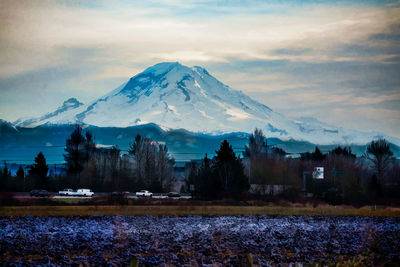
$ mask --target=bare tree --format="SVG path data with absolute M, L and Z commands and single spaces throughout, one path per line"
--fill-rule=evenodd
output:
M 378 139 L 380 140 L 373 141 L 367 146 L 366 151 L 363 156 L 372 162 L 372 163 L 378 179 L 382 179 L 387 169 L 389 168 L 393 161 L 394 157 L 393 158 L 393 153 L 390 149 L 389 145 L 385 139 Z
M 265 136 L 263 134 L 262 130 L 256 128 L 253 134 L 250 135 L 248 145 L 245 146 L 244 157 L 248 159 L 248 171 L 249 183 L 259 182 L 261 178 L 260 175 L 262 171 L 260 168 L 263 164 L 267 157 L 267 144 Z
M 247 157 L 252 158 L 256 158 L 266 154 L 267 150 L 267 144 L 266 139 L 262 131 L 262 130 L 256 128 L 254 132 L 250 135 L 249 140 L 249 144 L 245 146 L 244 156 Z
M 143 177 L 142 173 L 144 169 L 143 167 L 144 157 L 144 143 L 143 139 L 140 134 L 135 137 L 135 138 L 134 142 L 129 145 L 129 148 L 128 153 L 134 157 L 135 163 L 135 172 L 136 178 L 140 181 L 141 181 Z
M 135 161 L 135 165 L 134 167 L 137 179 L 145 186 L 151 190 L 160 191 L 165 191 L 169 188 L 173 180 L 173 159 L 169 155 L 167 147 L 154 141 L 149 138 L 144 138 L 137 134 L 134 143 L 130 144 L 129 154 L 133 155 Z
M 168 191 L 173 181 L 173 167 L 174 161 L 169 155 L 167 146 L 162 144 L 159 144 L 157 154 L 157 161 L 156 159 L 157 171 L 158 171 L 157 176 L 159 177 L 159 181 L 163 191 Z

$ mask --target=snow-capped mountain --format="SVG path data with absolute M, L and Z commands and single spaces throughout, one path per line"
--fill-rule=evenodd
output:
M 75 99 L 70 99 L 64 102 L 62 106 L 55 111 L 38 118 L 15 121 L 14 126 L 33 127 L 44 124 L 62 124 L 81 123 L 103 127 L 125 127 L 150 123 L 154 123 L 165 129 L 177 129 L 182 128 L 189 131 L 214 134 L 234 132 L 252 132 L 256 127 L 262 129 L 266 136 L 307 141 L 319 144 L 364 144 L 383 134 L 376 133 L 367 133 L 344 129 L 323 123 L 311 118 L 290 119 L 262 104 L 252 99 L 240 91 L 234 90 L 217 80 L 203 68 L 198 66 L 190 67 L 184 66 L 178 63 L 159 63 L 134 76 L 125 83 L 108 94 L 89 104 L 84 105 Z M 399 139 L 383 136 L 393 143 L 400 144 Z
M 75 98 L 71 98 L 63 102 L 63 104 L 54 111 L 46 114 L 38 118 L 31 118 L 27 119 L 21 118 L 14 122 L 14 125 L 22 127 L 34 127 L 45 123 L 68 124 L 72 124 L 77 122 L 75 119 L 76 112 L 78 112 L 80 107 L 84 106 L 84 104 L 80 102 Z

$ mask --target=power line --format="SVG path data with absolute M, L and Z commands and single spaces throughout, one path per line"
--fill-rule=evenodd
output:
M 20 159 L 0 159 L 0 164 L 2 164 L 2 162 L 30 162 L 34 163 L 34 160 L 30 159 L 32 160 Z M 57 163 L 57 162 L 64 163 L 65 163 L 65 161 L 57 160 L 53 160 L 49 159 L 51 160 L 46 160 L 46 162 Z
M 63 145 L 43 145 L 41 146 L 0 146 L 0 148 L 4 148 L 2 149 L 9 148 L 23 149 L 28 148 L 64 148 L 67 146 Z M 233 147 L 234 151 L 236 149 L 240 150 L 244 150 L 246 148 L 242 147 Z M 120 149 L 120 151 L 129 151 L 129 149 Z M 114 145 L 109 145 L 112 146 Z M 273 146 L 272 144 L 271 146 Z
M 56 148 L 65 147 L 65 145 L 45 145 L 43 146 L 0 146 L 0 148 L 16 148 L 20 149 L 27 148 Z

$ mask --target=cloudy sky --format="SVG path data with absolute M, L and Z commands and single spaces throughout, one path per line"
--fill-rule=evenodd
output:
M 241 90 L 270 107 L 290 117 L 309 116 L 340 126 L 362 130 L 376 130 L 400 138 L 400 1 L 286 1 L 215 1 L 211 0 L 185 1 L 170 0 L 158 1 L 31 1 L 0 0 L 0 118 L 12 121 L 20 117 L 41 115 L 56 108 L 67 98 L 74 97 L 86 103 L 98 98 L 149 66 L 162 61 L 177 61 L 188 66 L 199 65 L 204 67 L 219 80 L 233 88 Z

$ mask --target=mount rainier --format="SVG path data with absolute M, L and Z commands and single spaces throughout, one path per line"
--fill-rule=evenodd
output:
M 252 132 L 256 127 L 262 129 L 266 137 L 275 137 L 285 140 L 291 139 L 311 142 L 317 144 L 365 144 L 378 137 L 386 137 L 391 143 L 400 144 L 400 139 L 373 132 L 362 132 L 329 125 L 312 118 L 291 119 L 254 100 L 240 91 L 235 90 L 217 80 L 203 68 L 198 66 L 190 67 L 185 66 L 177 63 L 159 63 L 132 77 L 128 81 L 109 93 L 91 103 L 84 105 L 74 98 L 68 99 L 56 110 L 38 118 L 19 119 L 12 124 L 16 126 L 30 128 L 45 124 L 73 124 L 78 123 L 102 127 L 126 127 L 154 123 L 165 129 L 185 129 L 189 131 L 213 135 L 234 132 Z

